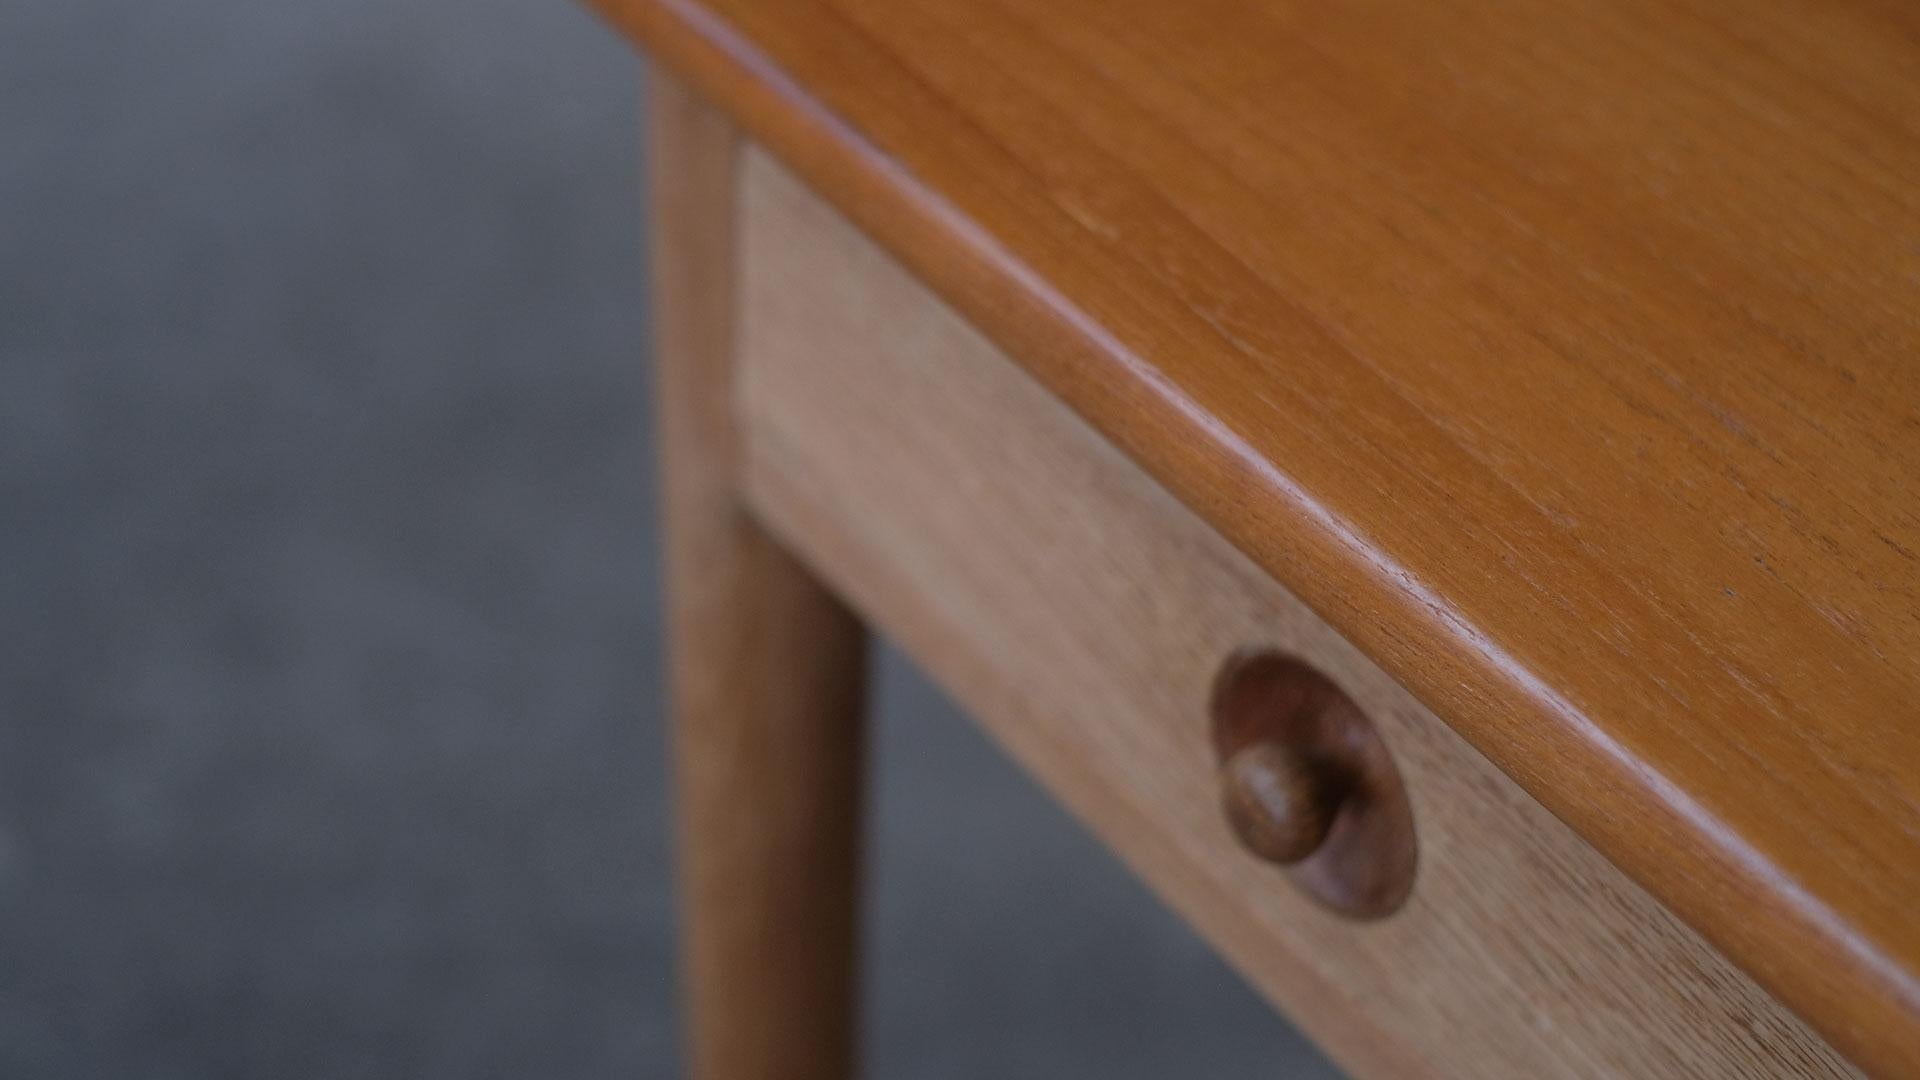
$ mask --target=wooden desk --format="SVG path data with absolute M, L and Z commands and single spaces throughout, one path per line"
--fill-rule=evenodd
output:
M 836 1076 L 848 1070 L 862 625 L 895 636 L 1026 765 L 1346 1067 L 1368 1075 L 1920 1075 L 1920 19 L 1897 5 L 1777 0 L 1738 8 L 1686 2 L 1007 4 L 962 0 L 598 0 L 657 60 L 650 148 L 695 1072 L 705 1077 Z M 1282 872 L 1248 850 L 1305 860 Z

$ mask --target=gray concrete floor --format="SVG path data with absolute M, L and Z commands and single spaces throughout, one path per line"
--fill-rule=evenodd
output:
M 634 62 L 609 31 L 561 0 L 170 0 L 162 5 L 80 0 L 9 7 L 0 47 L 0 1077 L 644 1077 L 677 1075 L 647 403 Z M 1321 1060 L 901 662 L 881 663 L 867 1057 L 878 1078 L 1330 1076 Z

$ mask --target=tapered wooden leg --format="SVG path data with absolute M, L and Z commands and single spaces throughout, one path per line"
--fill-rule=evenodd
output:
M 656 71 L 649 87 L 649 147 L 657 399 L 666 510 L 670 650 L 682 894 L 683 967 L 689 1016 L 689 1074 L 699 1080 L 823 1080 L 851 1075 L 854 1054 L 854 946 L 865 634 L 857 619 L 745 513 L 736 496 L 737 456 L 728 394 L 732 323 L 735 132 L 729 122 L 671 77 Z

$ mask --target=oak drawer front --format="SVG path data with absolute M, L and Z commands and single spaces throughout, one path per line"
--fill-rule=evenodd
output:
M 1351 1070 L 1369 1075 L 1544 1076 L 1848 1075 L 1850 1069 L 1821 1040 L 1513 784 L 1363 656 L 1166 493 L 763 152 L 749 151 L 740 162 L 742 267 L 736 393 L 746 491 L 755 511 L 882 630 L 902 643 L 1009 750 L 1254 983 Z M 1242 851 L 1224 823 L 1206 710 L 1211 685 L 1225 657 L 1252 645 L 1299 656 L 1333 680 L 1370 716 L 1404 780 L 1418 834 L 1417 880 L 1405 907 L 1381 921 L 1350 921 L 1309 900 L 1283 874 Z

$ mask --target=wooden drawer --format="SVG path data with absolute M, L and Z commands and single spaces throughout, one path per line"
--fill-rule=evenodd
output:
M 896 638 L 1021 761 L 1267 995 L 1354 1072 L 1392 1076 L 1693 1076 L 1847 1074 L 1850 1070 L 1819 1038 L 1520 790 L 1380 670 L 1085 425 L 770 158 L 751 150 L 740 162 L 742 266 L 736 397 L 746 491 L 756 513 L 880 628 Z M 1406 906 L 1379 922 L 1349 921 L 1306 899 L 1281 873 L 1244 853 L 1223 823 L 1206 711 L 1210 684 L 1227 656 L 1248 645 L 1273 647 L 1305 659 L 1343 687 L 1372 718 L 1406 782 L 1418 835 L 1418 878 Z

